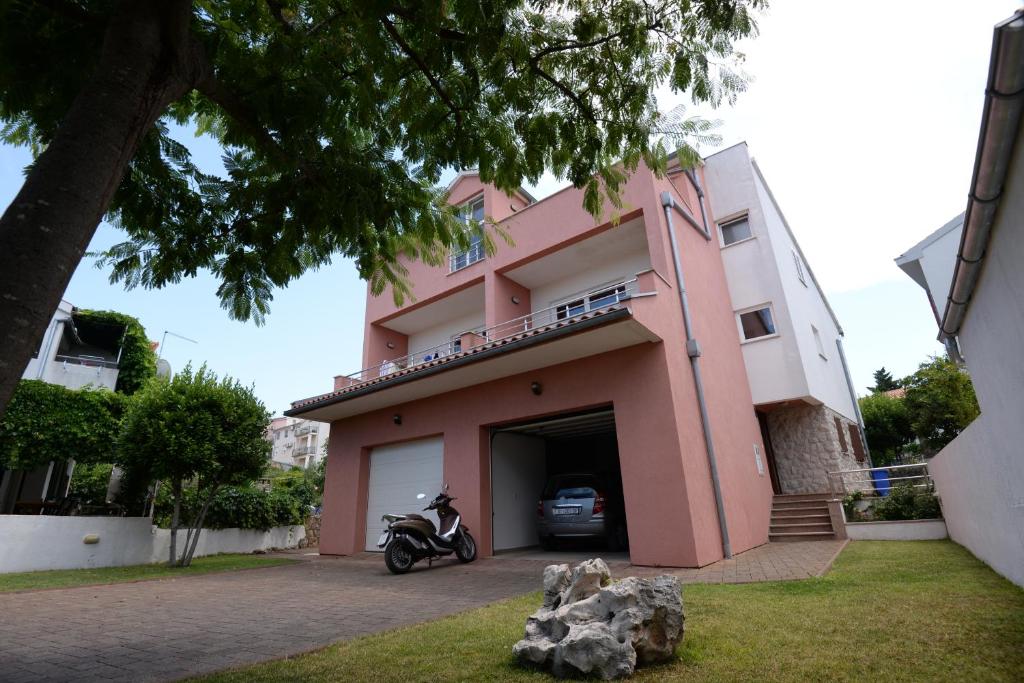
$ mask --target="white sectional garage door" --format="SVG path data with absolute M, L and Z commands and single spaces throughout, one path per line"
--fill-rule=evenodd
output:
M 418 512 L 437 495 L 441 488 L 443 477 L 443 439 L 439 437 L 375 448 L 371 451 L 365 548 L 370 551 L 377 551 L 377 541 L 385 526 L 381 520 L 382 514 Z M 436 526 L 438 522 L 435 512 L 422 513 L 433 520 Z M 415 497 L 420 493 L 426 494 L 426 498 L 420 501 Z

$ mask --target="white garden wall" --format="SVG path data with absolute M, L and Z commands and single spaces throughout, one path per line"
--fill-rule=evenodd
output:
M 83 517 L 66 517 L 31 515 L 0 515 L 0 573 L 28 571 L 137 565 L 166 561 L 169 550 L 170 531 L 153 527 L 149 518 Z M 239 529 L 203 530 L 196 551 L 196 557 L 221 553 L 246 553 L 274 548 L 294 548 L 305 535 L 304 526 L 283 526 L 264 531 Z M 185 532 L 179 532 L 179 549 L 184 543 Z M 85 543 L 88 537 L 96 537 L 96 543 Z
M 882 521 L 846 523 L 845 527 L 849 540 L 935 540 L 944 539 L 948 536 L 945 521 L 941 519 L 921 520 Z

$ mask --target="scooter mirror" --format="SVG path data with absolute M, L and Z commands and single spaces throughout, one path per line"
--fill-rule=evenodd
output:
M 425 499 L 426 498 L 426 494 L 422 493 L 420 493 L 415 497 L 419 500 Z

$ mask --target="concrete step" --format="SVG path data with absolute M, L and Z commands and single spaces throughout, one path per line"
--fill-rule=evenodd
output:
M 831 522 L 826 520 L 822 522 L 781 523 L 772 522 L 770 526 L 770 534 L 792 532 L 820 532 L 833 533 Z
M 810 514 L 828 514 L 828 506 L 823 504 L 799 504 L 779 505 L 777 504 L 773 506 L 771 511 L 773 515 Z
M 835 534 L 832 532 L 812 531 L 814 532 L 770 532 L 769 536 L 769 540 L 773 542 L 807 541 L 830 540 L 835 540 Z
M 771 515 L 771 525 L 782 524 L 791 524 L 812 523 L 816 524 L 825 523 L 831 524 L 831 518 L 829 514 L 825 513 L 816 514 L 784 515 Z
M 825 501 L 833 499 L 833 494 L 826 492 L 819 493 L 784 494 L 778 494 L 774 495 L 774 502 L 786 502 L 809 501 L 813 500 L 818 501 Z

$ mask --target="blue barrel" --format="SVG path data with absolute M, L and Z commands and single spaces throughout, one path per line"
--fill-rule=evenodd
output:
M 887 471 L 883 470 L 873 470 L 871 474 L 875 489 L 879 496 L 887 496 L 891 487 Z

